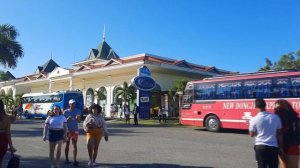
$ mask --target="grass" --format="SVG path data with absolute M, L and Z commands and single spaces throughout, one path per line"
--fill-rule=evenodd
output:
M 180 124 L 178 119 L 170 118 L 171 119 L 167 119 L 167 123 L 158 123 L 160 122 L 156 119 L 139 119 L 138 123 L 140 124 L 138 125 L 151 126 L 158 126 L 175 127 L 188 127 Z M 125 120 L 124 119 L 117 119 L 110 122 L 113 123 L 123 123 L 121 124 L 125 123 Z M 135 123 L 134 122 L 133 119 L 130 120 L 131 124 Z

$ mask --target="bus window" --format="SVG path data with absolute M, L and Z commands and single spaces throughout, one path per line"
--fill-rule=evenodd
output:
M 229 82 L 225 83 L 219 83 L 217 86 L 216 97 L 219 99 L 225 99 L 236 98 L 240 98 L 241 94 L 241 82 L 234 82 L 228 83 Z
M 293 77 L 292 79 L 291 77 L 291 82 L 292 86 L 291 91 L 291 96 L 294 97 L 299 97 L 300 95 L 300 77 Z
M 256 88 L 255 93 L 256 94 L 255 97 L 258 98 L 267 98 L 271 97 L 271 81 L 270 79 L 268 80 L 259 80 L 258 79 Z
M 254 93 L 257 83 L 257 81 L 245 81 L 244 83 L 243 92 L 244 98 L 249 99 L 247 98 L 252 98 L 254 97 Z
M 195 85 L 194 96 L 194 100 L 208 100 L 215 99 L 215 84 L 197 84 Z
M 290 86 L 289 81 L 289 79 L 287 78 L 277 78 L 279 79 L 275 79 L 274 82 L 274 90 L 273 90 L 275 98 L 276 97 L 288 97 L 290 96 L 289 91 Z

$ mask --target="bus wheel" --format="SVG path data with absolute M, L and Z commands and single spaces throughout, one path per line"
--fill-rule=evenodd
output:
M 220 123 L 219 119 L 215 116 L 210 116 L 205 120 L 205 124 L 208 131 L 214 132 L 218 132 L 220 129 Z

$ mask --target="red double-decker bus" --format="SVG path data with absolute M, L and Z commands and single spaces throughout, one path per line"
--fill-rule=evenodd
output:
M 180 123 L 184 125 L 203 126 L 207 128 L 210 131 L 216 132 L 223 128 L 240 129 L 248 129 L 249 125 L 249 120 L 256 115 L 254 100 L 257 98 L 265 98 L 267 105 L 267 111 L 273 112 L 275 100 L 284 99 L 288 100 L 296 111 L 300 114 L 300 71 L 293 70 L 295 71 L 274 71 L 250 73 L 213 77 L 201 80 L 188 82 L 185 89 L 182 102 L 182 106 L 180 116 Z

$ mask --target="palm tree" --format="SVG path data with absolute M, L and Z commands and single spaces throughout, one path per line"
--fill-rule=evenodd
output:
M 5 110 L 7 111 L 12 110 L 14 104 L 14 100 L 12 96 L 13 95 L 1 95 L 0 98 L 4 103 L 5 105 Z
M 22 99 L 23 93 L 20 94 L 16 94 L 15 97 L 14 101 L 14 105 L 18 105 L 20 101 L 21 97 Z
M 102 87 L 98 90 L 94 90 L 95 97 L 96 95 L 97 97 L 97 102 L 104 100 L 106 100 L 106 90 Z
M 14 26 L 7 24 L 2 24 L 4 25 L 0 25 L 0 64 L 2 64 L 5 68 L 7 67 L 11 68 L 15 68 L 17 63 L 18 58 L 24 57 L 23 56 L 23 49 L 21 45 L 16 41 L 16 37 L 18 36 L 18 33 Z
M 135 99 L 136 97 L 136 92 L 134 87 L 130 86 L 128 88 L 128 84 L 127 82 L 123 82 L 123 87 L 120 87 L 116 88 L 115 92 L 116 94 L 114 98 L 115 98 L 116 101 L 120 96 L 122 100 L 122 101 L 128 104 L 129 104 L 130 99 L 131 101 Z

